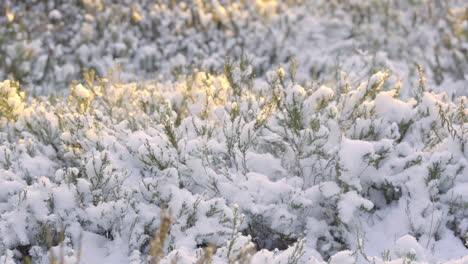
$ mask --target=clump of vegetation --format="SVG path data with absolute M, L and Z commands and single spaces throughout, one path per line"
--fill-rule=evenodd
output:
M 3 124 L 6 121 L 12 121 L 16 119 L 20 113 L 24 110 L 24 106 L 25 92 L 20 92 L 20 86 L 19 82 L 11 80 L 6 80 L 0 83 L 0 119 Z
M 85 84 L 73 83 L 69 97 L 57 97 L 48 103 L 44 97 L 25 98 L 15 82 L 2 82 L 5 101 L 12 97 L 22 105 L 2 108 L 5 113 L 0 161 L 3 166 L 0 180 L 9 187 L 0 197 L 6 207 L 1 208 L 0 231 L 10 234 L 1 240 L 0 246 L 8 252 L 3 259 L 40 258 L 52 254 L 42 238 L 45 229 L 64 230 L 60 244 L 63 259 L 76 262 L 77 252 L 87 253 L 78 247 L 81 234 L 93 234 L 108 242 L 119 241 L 127 246 L 133 263 L 164 263 L 194 257 L 200 264 L 212 261 L 246 262 L 265 257 L 267 262 L 284 258 L 290 263 L 303 263 L 311 250 L 330 260 L 346 255 L 343 250 L 354 250 L 350 256 L 370 259 L 363 244 L 355 245 L 354 233 L 372 232 L 379 222 L 389 218 L 388 211 L 395 206 L 406 213 L 409 234 L 423 242 L 427 250 L 436 249 L 443 236 L 452 235 L 463 239 L 466 229 L 463 206 L 466 202 L 464 192 L 466 159 L 463 147 L 464 97 L 452 102 L 444 95 L 420 88 L 417 99 L 402 99 L 398 87 L 385 85 L 391 77 L 388 72 L 377 72 L 359 84 L 348 83 L 346 89 L 307 82 L 301 84 L 296 81 L 297 63 L 292 59 L 288 71 L 281 68 L 268 72 L 265 82 L 255 78 L 255 69 L 246 57 L 241 60 L 226 60 L 223 73 L 214 74 L 203 72 L 180 77 L 174 82 L 122 83 L 87 70 Z M 415 259 L 422 260 L 424 253 L 411 251 Z M 361 219 L 373 219 L 363 227 Z M 449 218 L 441 217 L 448 208 Z M 276 248 L 282 249 L 277 253 L 267 253 Z M 415 191 L 421 201 L 414 202 Z M 28 253 L 19 250 L 26 245 Z M 419 146 L 416 152 L 409 145 Z M 386 260 L 393 254 L 386 251 Z M 412 190 L 416 186 L 425 192 Z M 173 212 L 169 217 L 164 210 Z
M 369 1 L 227 1 L 134 1 L 129 6 L 109 0 L 88 1 L 29 1 L 0 2 L 0 62 L 0 96 L 0 263 L 100 263 L 107 257 L 130 263 L 353 263 L 365 260 L 370 263 L 442 261 L 466 256 L 468 188 L 466 79 L 466 15 L 459 1 Z M 454 254 L 443 251 L 449 240 Z

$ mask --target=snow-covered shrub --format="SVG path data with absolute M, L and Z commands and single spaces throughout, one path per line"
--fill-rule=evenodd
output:
M 250 56 L 259 76 L 263 75 L 275 65 L 286 66 L 292 54 L 301 54 L 296 58 L 301 67 L 297 73 L 299 80 L 313 79 L 329 86 L 333 86 L 340 82 L 341 71 L 351 73 L 347 78 L 353 81 L 361 81 L 380 69 L 388 69 L 395 80 L 401 80 L 406 87 L 412 86 L 417 80 L 417 67 L 415 63 L 420 63 L 426 71 L 427 80 L 439 91 L 444 91 L 450 96 L 467 95 L 464 86 L 467 70 L 466 43 L 468 39 L 466 4 L 462 0 L 446 1 L 351 1 L 303 0 L 266 1 L 214 0 L 156 1 L 145 0 L 123 1 L 102 0 L 96 1 L 37 1 L 31 0 L 17 1 L 8 0 L 0 2 L 0 11 L 5 15 L 0 20 L 0 78 L 6 79 L 11 75 L 31 89 L 44 92 L 67 88 L 72 80 L 81 78 L 83 68 L 94 68 L 101 77 L 111 67 L 122 65 L 122 80 L 153 79 L 156 74 L 177 76 L 182 73 L 191 73 L 200 70 L 209 72 L 222 70 L 226 56 L 241 58 L 244 53 Z M 409 89 L 403 89 L 404 96 L 411 96 Z
M 323 0 L 277 1 L 197 0 L 153 2 L 148 0 L 10 1 L 0 1 L 0 81 L 0 117 L 0 263 L 48 263 L 63 259 L 65 263 L 289 263 L 397 263 L 448 261 L 452 263 L 466 263 L 468 237 L 467 106 L 467 7 L 463 1 L 329 1 Z
M 5 122 L 11 120 L 16 119 L 18 115 L 22 112 L 24 108 L 24 104 L 23 100 L 24 100 L 25 93 L 19 91 L 19 83 L 11 80 L 6 80 L 0 83 L 0 116 L 1 120 L 3 126 Z
M 255 78 L 255 69 L 244 56 L 240 61 L 226 60 L 222 74 L 202 72 L 179 76 L 177 81 L 118 82 L 111 74 L 105 78 L 87 70 L 83 83 L 73 83 L 69 97 L 57 96 L 48 102 L 43 97 L 25 98 L 6 83 L 10 95 L 21 98 L 21 110 L 3 121 L 0 155 L 0 222 L 2 261 L 13 261 L 28 257 L 41 264 L 65 252 L 67 263 L 77 261 L 92 262 L 96 259 L 117 258 L 126 263 L 141 263 L 151 260 L 152 241 L 161 223 L 160 213 L 169 209 L 171 213 L 171 228 L 159 244 L 160 263 L 193 263 L 209 255 L 214 264 L 249 260 L 255 263 L 322 263 L 323 258 L 333 263 L 372 261 L 382 263 L 396 257 L 403 262 L 442 260 L 466 255 L 465 238 L 468 231 L 466 187 L 468 183 L 466 141 L 466 97 L 452 99 L 443 93 L 434 93 L 428 86 L 416 88 L 415 98 L 404 98 L 398 85 L 386 84 L 392 77 L 389 72 L 378 71 L 359 83 L 348 81 L 341 86 L 327 86 L 311 82 L 297 82 L 298 65 L 293 59 L 286 70 L 282 68 L 268 72 L 265 79 Z M 448 243 L 455 249 L 448 255 L 441 249 Z M 107 253 L 93 247 L 105 245 Z

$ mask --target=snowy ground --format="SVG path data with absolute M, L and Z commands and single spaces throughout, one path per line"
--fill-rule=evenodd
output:
M 112 1 L 108 0 L 50 1 L 1 1 L 0 7 L 0 68 L 0 106 L 0 263 L 195 263 L 468 263 L 468 5 L 462 1 L 321 1 L 246 1 L 222 0 L 200 1 Z

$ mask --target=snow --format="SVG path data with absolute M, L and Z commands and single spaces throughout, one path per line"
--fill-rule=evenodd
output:
M 329 198 L 340 193 L 341 190 L 338 185 L 334 182 L 330 182 L 324 182 L 320 183 L 319 187 L 322 194 L 327 198 Z
M 353 218 L 354 213 L 357 209 L 362 208 L 369 210 L 371 210 L 374 206 L 372 202 L 368 200 L 358 196 L 357 192 L 353 191 L 352 191 L 342 195 L 340 202 L 338 203 L 338 207 L 340 218 L 344 223 L 349 224 L 350 222 Z
M 62 19 L 62 15 L 60 11 L 56 9 L 52 10 L 49 14 L 49 18 L 53 20 L 60 20 Z
M 83 99 L 87 99 L 89 98 L 91 94 L 89 90 L 85 88 L 82 84 L 79 84 L 75 86 L 74 92 L 78 98 Z
M 334 93 L 332 89 L 326 86 L 322 85 L 323 86 L 320 86 L 318 90 L 314 91 L 314 92 L 310 98 L 310 108 L 313 109 L 317 109 L 318 106 L 320 101 L 329 101 L 334 95 Z
M 165 212 L 171 220 L 159 263 L 202 263 L 205 252 L 213 254 L 211 263 L 321 263 L 401 263 L 468 263 L 468 218 L 466 207 L 468 202 L 467 89 L 465 2 L 457 0 L 443 2 L 421 1 L 250 1 L 215 0 L 156 3 L 148 1 L 9 1 L 3 7 L 6 16 L 0 23 L 0 59 L 0 263 L 21 263 L 28 255 L 37 264 L 49 263 L 52 253 L 58 257 L 63 251 L 65 263 L 151 263 L 151 242 L 161 230 Z M 96 78 L 83 77 L 83 68 L 94 69 Z M 420 76 L 416 63 L 420 64 L 425 76 Z
M 349 251 L 342 251 L 334 255 L 330 258 L 330 264 L 352 264 L 356 263 L 356 259 L 353 253 L 354 252 L 347 250 Z
M 74 190 L 64 185 L 62 185 L 53 191 L 54 199 L 54 208 L 58 211 L 72 210 L 76 205 L 75 201 L 75 197 L 73 193 Z
M 353 186 L 359 190 L 363 189 L 360 183 L 360 177 L 363 172 L 367 169 L 367 166 L 364 167 L 360 161 L 362 160 L 362 157 L 368 153 L 373 153 L 374 151 L 372 144 L 369 142 L 357 140 L 351 140 L 343 137 L 340 153 L 340 157 L 343 161 L 344 168 L 347 170 L 347 173 L 340 178 L 348 184 Z
M 98 262 L 107 264 L 116 263 L 121 264 L 128 263 L 127 258 L 122 252 L 114 251 L 110 251 L 106 246 L 108 242 L 105 237 L 101 236 L 88 232 L 83 232 L 82 235 L 81 246 L 82 244 L 81 258 L 80 263 L 94 263 Z
M 398 256 L 403 257 L 410 255 L 413 255 L 415 259 L 416 259 L 420 260 L 424 258 L 424 250 L 423 248 L 413 236 L 409 235 L 404 235 L 396 241 L 396 247 L 395 251 Z
M 406 103 L 393 97 L 394 95 L 389 91 L 380 93 L 376 96 L 375 103 L 376 110 L 378 114 L 384 117 L 389 119 L 390 121 L 403 120 L 409 120 L 415 115 L 414 108 L 414 104 L 411 102 Z

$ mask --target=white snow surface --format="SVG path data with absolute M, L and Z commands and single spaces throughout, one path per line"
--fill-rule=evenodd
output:
M 171 217 L 166 239 L 160 243 L 159 263 L 203 263 L 204 255 L 212 250 L 211 263 L 344 263 L 425 263 L 468 264 L 468 76 L 466 3 L 462 1 L 325 1 L 265 1 L 197 0 L 157 3 L 148 0 L 128 1 L 95 0 L 71 1 L 2 1 L 0 8 L 6 15 L 0 18 L 0 263 L 24 263 L 25 257 L 38 264 L 50 263 L 53 257 L 65 263 L 148 263 L 153 259 L 151 247 L 160 232 L 165 213 Z M 83 70 L 92 67 L 98 77 Z

